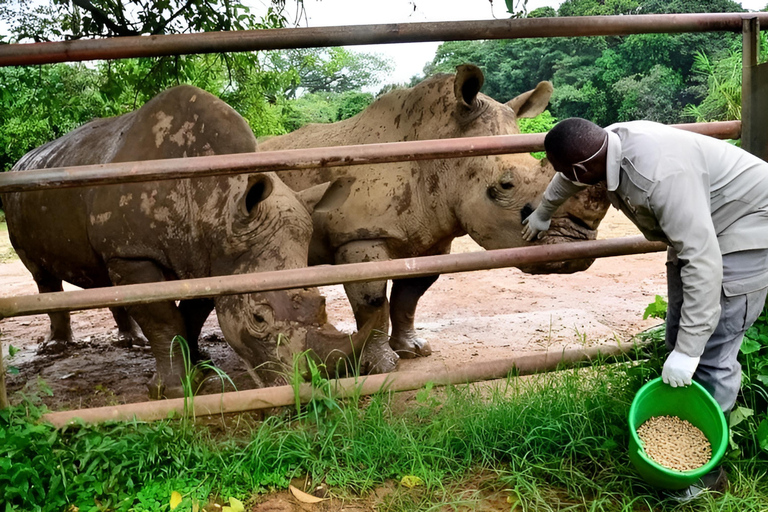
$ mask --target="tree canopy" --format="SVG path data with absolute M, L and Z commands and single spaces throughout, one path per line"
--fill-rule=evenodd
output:
M 700 54 L 717 61 L 730 55 L 741 43 L 735 34 L 710 32 L 677 34 L 640 34 L 618 37 L 553 38 L 458 42 L 446 42 L 440 46 L 433 60 L 425 69 L 425 73 L 450 72 L 460 63 L 470 62 L 482 67 L 486 78 L 483 92 L 503 102 L 533 87 L 541 80 L 552 80 L 555 89 L 551 102 L 551 111 L 556 118 L 584 117 L 602 125 L 620 121 L 643 118 L 668 123 L 691 120 L 692 111 L 685 106 L 700 103 L 707 95 L 706 77 L 696 71 L 695 65 Z M 565 0 L 558 9 L 542 8 L 529 13 L 534 17 L 613 15 L 700 12 L 743 12 L 739 4 L 730 0 Z

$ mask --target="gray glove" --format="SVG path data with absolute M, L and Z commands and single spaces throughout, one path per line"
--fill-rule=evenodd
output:
M 549 228 L 551 220 L 551 213 L 547 208 L 543 208 L 541 204 L 532 214 L 522 221 L 523 226 L 522 235 L 525 240 L 529 242 L 536 240 L 540 234 L 547 230 Z

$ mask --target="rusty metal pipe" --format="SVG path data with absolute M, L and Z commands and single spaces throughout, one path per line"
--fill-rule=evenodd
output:
M 54 188 L 97 185 L 244 173 L 388 163 L 396 161 L 467 157 L 541 151 L 545 134 L 530 134 L 475 137 L 300 149 L 263 152 L 117 163 L 0 173 L 0 192 L 5 193 Z M 740 121 L 722 122 L 673 125 L 680 128 L 721 138 L 740 138 Z
M 0 45 L 0 66 L 39 64 L 60 62 L 202 53 L 239 52 L 248 51 L 414 42 L 588 36 L 612 36 L 645 33 L 671 33 L 721 31 L 740 32 L 743 19 L 756 18 L 763 23 L 768 22 L 768 13 L 709 13 L 705 14 L 661 14 L 614 16 L 535 18 L 473 21 L 370 25 L 277 29 L 127 37 L 40 43 Z
M 391 260 L 387 261 L 309 267 L 287 270 L 109 287 L 84 290 L 0 298 L 0 319 L 4 318 L 54 312 L 131 305 L 183 299 L 206 298 L 217 296 L 321 286 L 334 284 L 414 277 L 526 265 L 534 263 L 635 254 L 661 251 L 667 247 L 661 243 L 648 241 L 641 236 L 621 238 L 453 254 Z
M 333 398 L 369 395 L 384 391 L 402 391 L 420 389 L 428 383 L 444 386 L 506 378 L 512 372 L 518 375 L 530 375 L 573 366 L 585 361 L 627 355 L 638 345 L 627 343 L 623 345 L 607 345 L 600 347 L 541 352 L 507 359 L 466 364 L 456 369 L 431 372 L 408 371 L 334 380 Z M 69 411 L 54 412 L 43 415 L 42 419 L 59 428 L 74 422 L 78 418 L 88 424 L 110 421 L 154 421 L 168 418 L 172 412 L 179 416 L 184 413 L 184 398 Z M 295 390 L 291 385 L 211 395 L 200 395 L 189 400 L 189 409 L 197 416 L 216 415 L 294 405 L 295 401 Z M 299 392 L 301 402 L 306 403 L 319 392 L 311 388 L 310 384 L 301 384 Z

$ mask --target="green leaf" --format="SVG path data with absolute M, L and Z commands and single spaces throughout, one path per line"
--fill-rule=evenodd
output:
M 768 385 L 768 375 L 767 375 L 763 374 L 765 375 L 760 375 L 756 377 L 757 380 L 766 385 Z
M 14 357 L 14 356 L 20 349 L 17 348 L 12 345 L 9 345 L 8 349 L 9 355 L 9 357 Z
M 760 448 L 765 451 L 768 451 L 768 419 L 763 419 L 760 423 L 757 432 L 757 437 Z
M 749 417 L 753 416 L 754 412 L 753 410 L 748 408 L 742 407 L 738 407 L 731 412 L 729 420 L 729 426 L 732 428 L 739 424 L 743 421 Z
M 750 354 L 759 351 L 761 348 L 761 344 L 753 340 L 745 337 L 742 342 L 741 349 L 740 349 L 743 354 Z

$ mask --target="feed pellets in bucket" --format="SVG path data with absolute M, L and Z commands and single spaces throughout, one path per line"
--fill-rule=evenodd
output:
M 725 417 L 719 405 L 705 389 L 695 381 L 690 386 L 673 388 L 663 383 L 660 377 L 645 384 L 637 393 L 630 407 L 628 422 L 630 438 L 629 443 L 629 457 L 641 477 L 649 484 L 664 489 L 683 489 L 697 482 L 702 476 L 715 468 L 724 456 L 728 443 L 728 429 Z M 699 430 L 710 446 L 709 451 L 701 445 L 701 437 L 695 437 L 688 449 L 682 448 L 682 437 L 692 435 L 693 430 L 682 426 L 684 422 Z M 668 428 L 681 428 L 684 433 L 672 435 L 673 439 L 669 439 Z M 690 451 L 702 450 L 693 460 L 689 460 Z M 659 420 L 660 417 L 672 417 L 673 427 L 665 426 L 669 419 Z M 665 429 L 662 435 L 658 432 L 652 433 L 657 428 Z M 647 434 L 654 438 L 641 439 Z
M 637 429 L 638 436 L 643 443 L 644 450 L 652 460 L 667 468 L 679 471 L 686 471 L 696 469 L 706 464 L 711 458 L 711 445 L 702 431 L 687 421 L 674 416 L 656 416 L 650 418 Z

